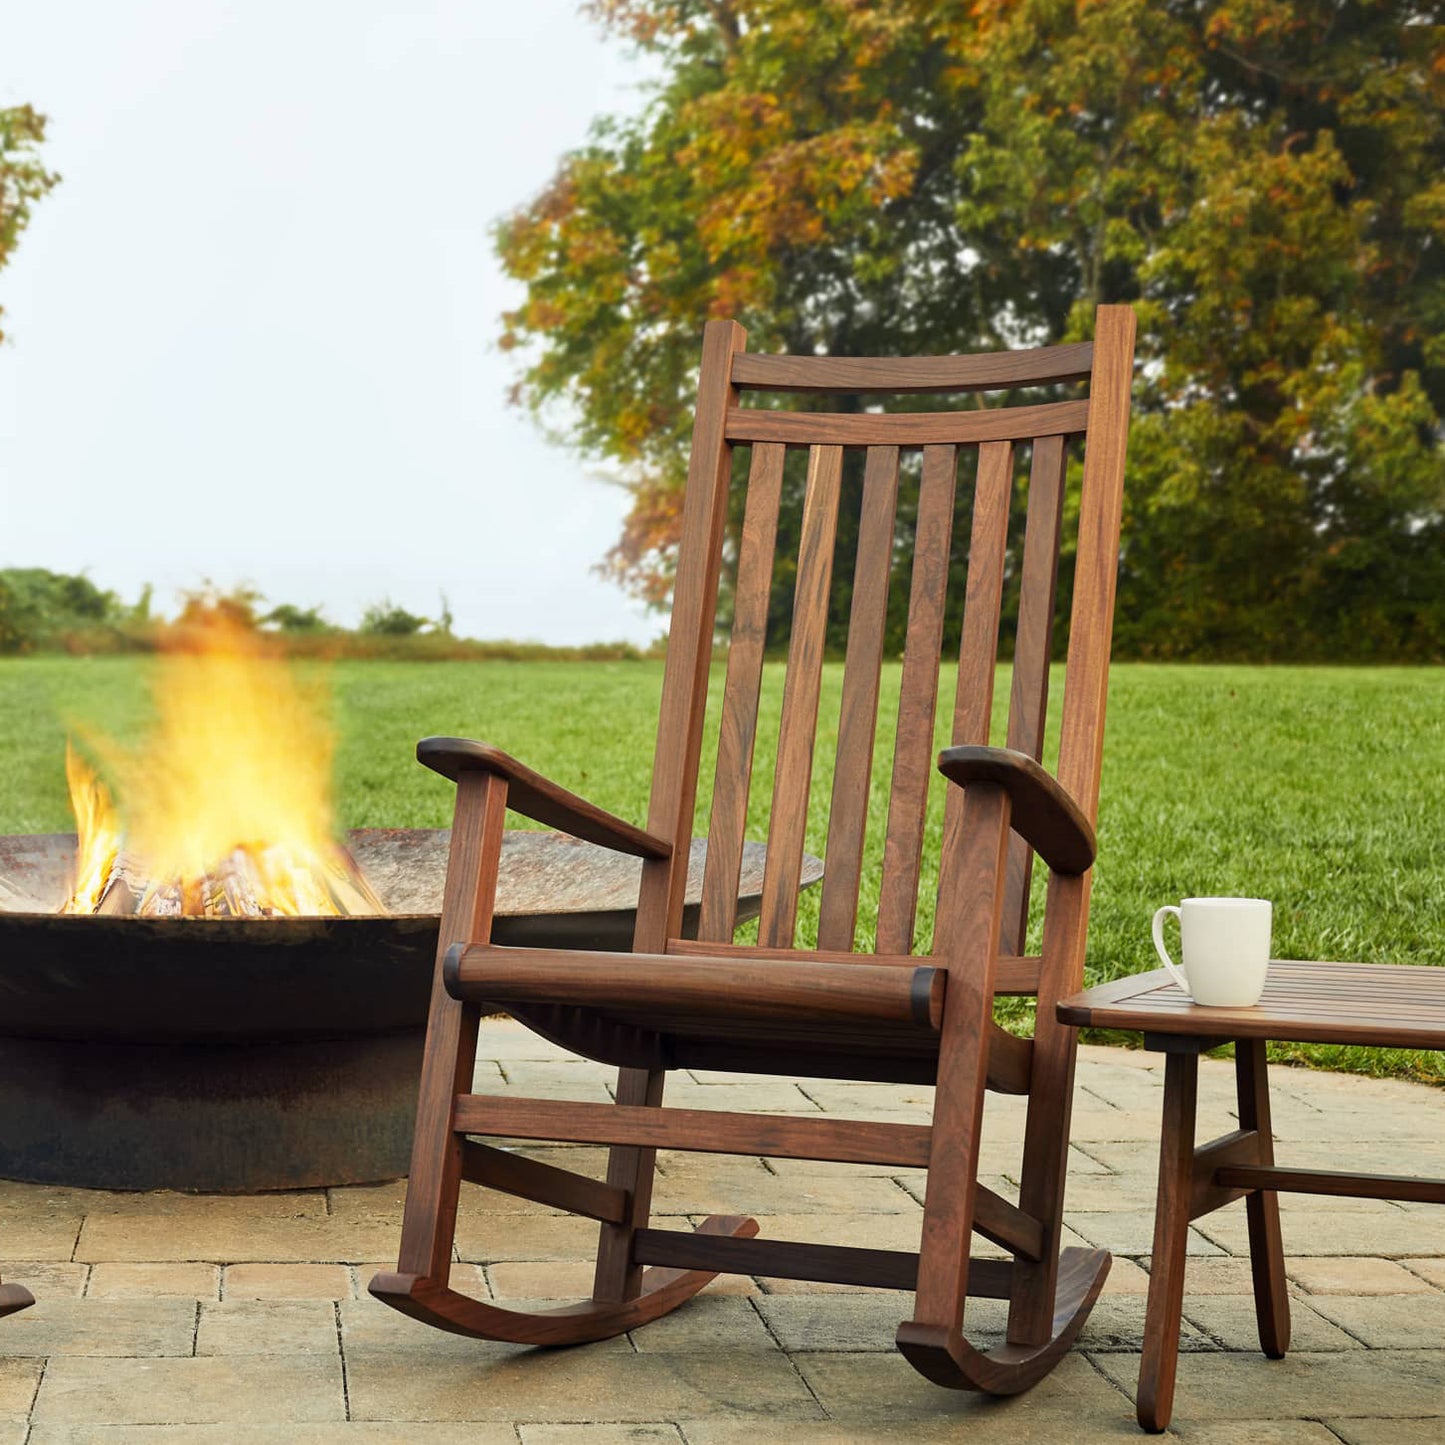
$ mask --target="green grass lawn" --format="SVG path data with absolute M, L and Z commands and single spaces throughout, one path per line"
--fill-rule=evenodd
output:
M 1276 955 L 1445 965 L 1445 670 L 1119 665 L 1113 669 L 1089 953 L 1090 982 L 1154 966 L 1148 923 L 1155 907 L 1189 894 L 1250 894 L 1274 899 Z M 412 760 L 413 742 L 429 732 L 484 737 L 627 819 L 644 820 L 662 666 L 654 663 L 350 663 L 335 664 L 328 677 L 338 730 L 338 798 L 343 825 L 441 826 L 448 822 L 451 788 Z M 65 722 L 75 720 L 120 737 L 133 736 L 146 716 L 145 661 L 129 658 L 0 660 L 0 833 L 68 829 L 62 761 Z M 842 667 L 830 664 L 825 675 L 808 847 L 822 855 Z M 1302 1048 L 1280 1051 L 1319 1064 L 1445 1079 L 1438 1055 Z M 749 835 L 764 838 L 783 671 L 768 667 Z M 920 912 L 925 939 L 931 922 L 942 807 L 941 778 L 932 798 Z M 872 926 L 887 793 L 875 779 L 868 849 L 873 891 L 861 910 L 863 937 Z M 898 667 L 886 669 L 877 758 L 890 759 Z M 940 743 L 952 703 L 952 676 L 940 689 Z M 1001 738 L 1008 679 L 999 678 L 995 740 Z M 816 924 L 817 890 L 803 913 L 802 936 Z

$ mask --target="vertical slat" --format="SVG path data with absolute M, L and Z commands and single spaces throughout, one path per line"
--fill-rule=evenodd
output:
M 1105 307 L 1098 309 L 1082 509 L 1069 652 L 1059 779 L 1092 819 L 1096 815 L 1104 706 L 1122 502 L 1124 449 L 1127 435 L 1135 315 L 1129 307 Z M 1082 987 L 1086 936 L 1092 873 L 1071 877 L 1050 876 L 1034 1031 L 1029 1103 L 1020 1180 L 1020 1207 L 1044 1223 L 1045 1259 L 1019 1269 L 1010 1313 L 1009 1338 L 1016 1343 L 1047 1336 L 1053 1327 L 1048 1303 L 1055 1295 L 1058 1247 L 1062 1237 L 1068 1137 L 1077 1034 L 1057 1018 L 1056 1001 Z M 1155 1256 L 1154 1269 L 1164 1275 L 1172 1266 Z M 1192 1132 L 1193 1102 L 1188 1110 Z
M 732 355 L 745 347 L 746 331 L 734 322 L 712 321 L 705 327 L 698 399 L 684 502 L 677 577 L 659 717 L 647 830 L 675 845 L 671 859 L 644 863 L 634 941 L 637 952 L 662 953 L 668 938 L 680 932 L 714 624 L 732 450 L 725 437 L 725 413 L 739 398 L 731 379 Z
M 997 662 L 1008 523 L 1013 478 L 1013 444 L 1009 442 L 984 443 L 980 448 L 971 533 L 954 718 L 953 744 L 988 744 Z
M 730 941 L 735 927 L 738 883 L 755 744 L 760 684 L 786 448 L 779 443 L 754 446 L 739 552 L 732 631 L 724 693 L 701 906 L 699 938 Z
M 1013 445 L 1009 441 L 982 444 L 979 451 L 955 699 L 952 745 L 989 743 L 1006 556 L 1008 520 L 1013 479 Z M 955 836 L 962 803 L 962 789 L 950 786 L 945 794 L 944 840 Z M 945 894 L 945 870 L 940 869 L 938 912 L 952 905 Z
M 1027 512 L 1006 746 L 1040 760 L 1043 753 L 1067 454 L 1063 437 L 1046 437 L 1033 442 L 1027 502 Z M 1026 936 L 1032 851 L 1017 832 L 1010 838 L 1002 950 L 1022 953 Z
M 917 888 L 929 784 L 931 778 L 938 677 L 951 542 L 956 472 L 956 447 L 930 446 L 924 448 L 905 647 L 877 929 L 876 952 L 901 954 L 911 951 L 917 901 Z
M 647 830 L 674 844 L 669 859 L 644 861 L 633 945 L 638 952 L 662 953 L 669 937 L 680 933 L 711 656 L 732 450 L 725 436 L 726 413 L 740 395 L 731 380 L 732 357 L 746 346 L 746 330 L 732 321 L 709 321 L 704 332 L 698 399 L 684 502 L 676 588 L 662 690 Z M 642 1271 L 631 1255 L 635 1231 L 648 1223 L 656 1151 L 619 1147 L 609 1151 L 607 1182 L 630 1193 L 629 1215 L 622 1225 L 602 1227 L 593 1292 L 598 1299 L 626 1300 L 640 1293 Z M 661 1104 L 663 1072 L 623 1067 L 618 1074 L 617 1099 Z
M 1124 466 L 1127 442 L 1136 316 L 1130 306 L 1098 307 L 1073 596 L 1058 779 L 1092 821 L 1097 815 L 1108 670 L 1117 577 Z
M 838 511 L 842 447 L 826 446 L 811 449 L 799 549 L 799 558 L 762 895 L 759 938 L 764 946 L 791 947 L 794 935 L 818 706 L 829 590 Z
M 826 854 L 818 944 L 821 949 L 848 951 L 853 947 L 868 807 L 894 533 L 899 465 L 898 447 L 877 447 L 867 450 Z

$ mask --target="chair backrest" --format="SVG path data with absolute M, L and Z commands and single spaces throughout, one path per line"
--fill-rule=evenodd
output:
M 722 701 L 699 938 L 731 941 L 757 729 L 765 634 L 787 449 L 808 449 L 807 474 L 771 804 L 759 944 L 793 947 L 845 449 L 863 450 L 863 477 L 817 947 L 851 952 L 857 920 L 902 455 L 922 452 L 903 663 L 879 896 L 876 952 L 906 955 L 913 946 L 946 609 L 963 603 L 952 743 L 989 742 L 1018 448 L 1030 451 L 1006 746 L 1042 758 L 1069 447 L 1080 439 L 1084 454 L 1058 777 L 1092 819 L 1097 803 L 1133 354 L 1134 314 L 1126 305 L 1099 308 L 1094 342 L 972 356 L 880 359 L 748 354 L 740 325 L 717 320 L 706 327 L 647 829 L 680 845 L 677 861 L 646 864 L 635 947 L 657 953 L 680 932 L 687 843 L 692 830 L 735 447 L 752 451 L 733 591 L 733 621 Z M 921 411 L 793 411 L 743 404 L 744 392 L 861 396 L 983 392 L 1087 381 L 1089 396 L 1029 405 Z M 962 449 L 976 448 L 966 579 L 963 599 L 947 596 Z M 1030 852 L 1015 834 L 1009 852 L 1003 948 L 1021 950 L 1028 906 Z M 958 789 L 949 789 L 945 831 L 959 804 Z

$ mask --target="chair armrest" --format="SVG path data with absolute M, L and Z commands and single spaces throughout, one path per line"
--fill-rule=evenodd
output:
M 1097 849 L 1094 828 L 1072 797 L 1043 767 L 1027 754 L 1006 749 L 969 745 L 944 749 L 939 755 L 938 768 L 949 780 L 962 786 L 983 781 L 1003 787 L 1011 801 L 1011 826 L 1024 837 L 1054 872 L 1066 875 L 1083 874 L 1093 863 Z
M 455 782 L 468 772 L 486 772 L 507 779 L 507 806 L 518 813 L 585 841 L 644 858 L 668 858 L 672 853 L 671 845 L 601 809 L 556 784 L 490 744 L 453 737 L 428 737 L 419 742 L 415 751 L 419 762 Z

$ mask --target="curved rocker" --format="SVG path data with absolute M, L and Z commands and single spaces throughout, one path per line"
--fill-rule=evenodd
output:
M 936 1384 L 952 1389 L 971 1389 L 999 1395 L 1022 1393 L 1042 1379 L 1071 1347 L 1087 1319 L 1110 1269 L 1111 1255 L 1103 1249 L 1068 1248 L 1061 1253 L 1051 1338 L 1041 1345 L 1005 1344 L 988 1351 L 979 1351 L 962 1336 L 961 1330 L 909 1321 L 900 1325 L 896 1338 L 898 1348 L 913 1367 Z
M 15 1313 L 28 1307 L 34 1303 L 34 1297 L 28 1290 L 18 1284 L 0 1284 L 0 1318 Z
M 483 1302 L 419 1276 L 380 1272 L 370 1281 L 369 1293 L 408 1316 L 451 1333 L 531 1346 L 561 1346 L 592 1342 L 614 1337 L 669 1313 L 699 1292 L 718 1272 L 655 1267 L 643 1271 L 640 1295 L 625 1301 L 584 1300 L 572 1305 L 537 1311 L 512 1309 Z M 756 1220 L 740 1216 L 710 1216 L 695 1232 L 706 1235 L 745 1238 L 758 1234 Z

